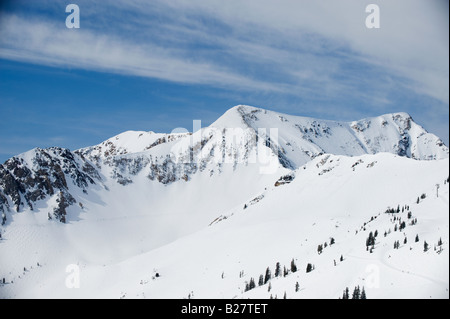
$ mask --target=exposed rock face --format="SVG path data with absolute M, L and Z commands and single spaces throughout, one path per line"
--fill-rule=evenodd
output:
M 100 175 L 88 162 L 84 162 L 79 158 L 68 150 L 60 148 L 51 148 L 46 150 L 36 149 L 17 157 L 13 157 L 0 166 L 0 209 L 3 213 L 13 208 L 17 213 L 26 207 L 33 211 L 34 207 L 33 204 L 57 194 L 57 207 L 54 211 L 54 217 L 59 220 L 65 222 L 65 209 L 76 201 L 70 193 L 70 187 L 77 187 L 86 192 L 90 185 L 95 184 L 95 179 L 100 180 Z

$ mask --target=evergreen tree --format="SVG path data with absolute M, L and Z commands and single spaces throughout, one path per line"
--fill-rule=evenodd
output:
M 360 288 L 358 285 L 357 288 L 356 286 L 352 295 L 352 299 L 358 300 L 359 298 L 360 300 Z
M 369 249 L 370 246 L 374 246 L 375 244 L 375 238 L 373 233 L 371 231 L 369 235 L 369 236 L 366 240 L 366 247 L 368 251 Z
M 400 224 L 400 231 L 401 231 L 406 228 L 406 224 L 407 223 L 403 222 Z
M 340 261 L 341 262 L 345 261 L 344 260 L 343 254 L 342 256 L 341 254 Z
M 319 245 L 317 250 L 319 255 L 323 252 L 323 246 L 321 245 Z
M 268 292 L 270 292 L 272 288 L 271 282 L 269 282 L 268 288 Z
M 271 272 L 269 266 L 266 270 L 266 272 L 264 280 L 264 284 L 266 284 L 270 281 L 271 277 Z
M 310 263 L 307 264 L 306 273 L 310 273 L 313 269 L 313 265 Z
M 251 290 L 255 288 L 256 286 L 254 278 L 251 278 L 250 281 L 249 286 L 249 290 Z
M 429 246 L 427 242 L 425 240 L 424 245 L 424 252 L 427 252 L 429 250 Z
M 440 238 L 438 242 L 438 246 L 442 246 L 443 244 L 442 238 Z M 1 237 L 0 236 L 0 238 L 1 238 Z
M 297 270 L 297 267 L 295 263 L 295 261 L 296 260 L 292 259 L 291 264 L 291 272 L 293 273 L 297 272 L 298 268 Z
M 407 243 L 407 237 L 405 237 L 404 242 L 405 246 Z
M 399 249 L 400 245 L 400 242 L 399 241 L 395 241 L 394 244 L 394 249 Z
M 275 275 L 275 277 L 277 277 L 281 276 L 281 266 L 279 262 L 276 264 Z
M 289 273 L 288 272 L 287 268 L 284 266 L 283 275 L 283 277 L 287 277 Z
M 287 299 L 287 293 L 285 291 L 283 299 Z
M 377 229 L 374 234 L 374 238 L 377 238 L 379 234 Z
M 335 240 L 336 239 L 332 238 L 330 240 L 330 246 L 334 245 L 335 244 Z
M 296 282 L 295 288 L 295 292 L 299 292 L 300 288 L 300 286 L 298 282 Z
M 341 299 L 345 300 L 348 300 L 349 298 L 349 289 L 347 286 L 345 290 L 344 289 L 343 298 Z
M 258 283 L 259 286 L 263 286 L 264 284 L 264 276 L 262 275 L 260 275 Z
M 416 235 L 415 241 L 416 243 L 420 241 L 419 236 L 420 235 Z
M 360 298 L 362 300 L 366 300 L 367 298 L 366 293 L 364 287 L 363 287 Z
M 412 212 L 408 212 L 408 219 L 411 219 L 412 217 Z

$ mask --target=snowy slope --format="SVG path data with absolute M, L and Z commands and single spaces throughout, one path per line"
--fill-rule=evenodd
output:
M 26 214 L 21 214 L 7 229 L 5 236 L 8 240 L 1 243 L 2 255 L 16 257 L 2 261 L 2 275 L 15 283 L 0 288 L 4 297 L 33 297 L 187 298 L 190 293 L 193 298 L 268 298 L 272 295 L 281 298 L 286 290 L 288 298 L 339 298 L 344 287 L 364 286 L 369 298 L 448 298 L 448 246 L 449 242 L 448 199 L 448 160 L 420 162 L 387 154 L 378 154 L 353 158 L 327 155 L 320 157 L 298 169 L 291 183 L 276 187 L 273 181 L 253 181 L 261 186 L 260 192 L 248 197 L 234 207 L 223 211 L 214 210 L 214 201 L 207 201 L 211 206 L 209 223 L 204 223 L 202 228 L 188 234 L 176 233 L 179 229 L 165 225 L 151 207 L 139 214 L 135 211 L 140 204 L 130 201 L 123 205 L 128 211 L 119 212 L 120 207 L 98 214 L 98 210 L 82 213 L 78 222 L 69 225 L 41 223 Z M 285 278 L 271 279 L 272 292 L 268 294 L 266 286 L 242 293 L 246 282 L 263 274 L 268 266 L 274 273 L 276 261 L 288 267 L 293 258 L 300 271 Z M 179 213 L 168 211 L 162 213 L 176 226 L 176 219 L 191 216 L 198 207 L 194 204 L 184 202 L 184 196 L 181 203 L 167 202 L 166 206 L 179 208 Z M 397 214 L 408 224 L 403 231 L 394 231 L 393 215 L 384 214 L 387 208 L 408 205 L 413 219 L 408 219 L 406 212 Z M 81 268 L 80 289 L 67 289 L 65 285 L 67 264 L 78 264 Z M 365 242 L 369 232 L 379 231 L 374 253 L 366 252 Z M 316 246 L 329 241 L 332 236 L 337 242 L 318 256 Z M 216 189 L 201 188 L 204 198 L 218 198 Z M 441 237 L 443 241 L 443 252 L 439 254 L 433 249 Z M 234 185 L 235 193 L 245 192 L 248 185 Z M 161 227 L 170 232 L 165 242 L 160 239 L 164 234 L 156 229 Z M 182 184 L 184 189 L 174 190 L 177 195 L 187 192 L 191 184 Z M 307 263 L 315 264 L 315 270 L 310 274 L 305 273 Z M 396 240 L 402 241 L 400 249 L 394 250 L 393 245 Z M 430 244 L 430 251 L 423 252 L 424 240 Z M 440 197 L 436 198 L 436 186 L 440 183 Z M 299 282 L 301 290 L 295 294 L 295 282 Z M 417 204 L 417 198 L 425 193 L 427 197 Z M 416 234 L 421 238 L 419 243 L 414 242 Z M 409 225 L 417 217 L 417 225 Z M 158 272 L 162 277 L 152 279 Z M 406 236 L 409 243 L 402 244 Z M 343 254 L 344 262 L 338 261 Z M 190 228 L 187 223 L 182 228 Z
M 159 134 L 151 132 L 125 132 L 98 145 L 73 152 L 61 148 L 38 149 L 16 156 L 0 166 L 0 209 L 3 213 L 0 248 L 0 275 L 8 284 L 0 286 L 0 297 L 135 297 L 158 298 L 166 297 L 247 298 L 268 298 L 267 287 L 241 293 L 250 277 L 257 279 L 269 265 L 273 271 L 277 260 L 289 268 L 291 259 L 295 258 L 300 272 L 272 281 L 272 295 L 281 298 L 285 289 L 289 298 L 338 298 L 346 286 L 364 285 L 366 265 L 376 265 L 380 275 L 380 289 L 366 287 L 369 297 L 430 297 L 448 297 L 448 182 L 448 148 L 435 136 L 428 133 L 406 114 L 399 113 L 348 123 L 342 123 L 290 116 L 246 106 L 239 106 L 230 110 L 210 126 L 195 133 Z M 404 230 L 412 247 L 393 251 L 393 241 L 404 236 L 399 232 L 380 238 L 372 254 L 366 252 L 364 244 L 369 231 L 375 227 L 382 233 L 392 227 L 391 217 L 383 214 L 386 208 L 408 204 L 419 223 Z M 74 263 L 81 268 L 81 289 L 66 289 L 66 266 Z M 434 245 L 440 237 L 444 240 L 443 253 L 423 252 L 423 239 Z M 336 244 L 317 255 L 317 245 L 328 240 L 332 235 Z M 306 276 L 304 269 L 310 261 L 317 269 Z M 377 219 L 361 231 L 363 223 L 378 215 Z M 439 198 L 433 197 L 437 182 L 441 185 Z M 298 280 L 301 288 L 298 294 L 291 293 Z M 424 193 L 429 195 L 417 205 L 416 198 Z M 421 242 L 413 244 L 415 233 L 420 234 Z M 342 253 L 346 262 L 334 265 Z M 153 280 L 157 271 L 162 277 Z M 338 267 L 343 274 L 336 277 Z

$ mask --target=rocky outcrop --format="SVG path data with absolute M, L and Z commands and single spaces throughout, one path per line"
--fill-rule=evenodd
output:
M 70 187 L 77 187 L 86 192 L 89 186 L 95 184 L 95 180 L 100 180 L 100 174 L 88 162 L 84 161 L 67 149 L 57 148 L 51 148 L 46 150 L 40 149 L 36 149 L 24 154 L 11 158 L 2 165 L 0 165 L 0 210 L 3 212 L 9 211 L 13 208 L 17 213 L 26 207 L 33 211 L 34 203 L 48 198 L 57 194 L 57 206 L 54 211 L 54 217 L 58 220 L 65 222 L 66 208 L 76 202 L 70 192 Z

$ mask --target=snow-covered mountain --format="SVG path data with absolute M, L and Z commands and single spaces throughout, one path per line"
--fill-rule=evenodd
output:
M 364 266 L 374 266 L 380 273 L 377 289 L 366 284 L 370 297 L 448 297 L 448 149 L 438 137 L 427 132 L 403 112 L 347 123 L 291 116 L 247 106 L 238 106 L 231 109 L 210 126 L 193 133 L 160 134 L 151 132 L 126 132 L 97 145 L 72 152 L 62 148 L 36 149 L 12 158 L 0 166 L 0 209 L 2 217 L 0 256 L 0 279 L 5 278 L 6 285 L 0 284 L 0 296 L 7 297 L 165 297 L 269 298 L 271 294 L 280 298 L 287 291 L 288 298 L 339 297 L 345 287 L 364 286 Z M 245 284 L 279 262 L 289 269 L 292 258 L 301 270 L 285 277 L 271 279 L 273 292 L 267 293 L 267 286 L 244 292 Z M 73 263 L 81 268 L 81 289 L 67 289 L 65 268 Z M 372 253 L 366 251 L 365 242 L 369 232 L 379 231 Z M 329 241 L 332 236 L 336 242 L 317 255 L 317 246 Z M 402 207 L 398 215 L 385 214 L 386 209 Z M 315 271 L 305 274 L 306 263 L 315 264 Z M 424 239 L 429 241 L 431 251 L 423 252 Z M 402 240 L 401 249 L 392 249 L 395 240 Z M 403 221 L 408 224 L 405 229 L 394 231 Z M 300 287 L 299 292 L 291 293 L 298 280 Z M 444 244 L 433 250 L 441 236 Z M 332 281 L 338 268 L 342 275 Z M 415 285 L 405 284 L 414 277 Z M 341 254 L 346 262 L 339 262 Z M 440 185 L 438 198 L 436 185 Z
M 233 164 L 233 168 L 251 163 L 266 166 L 266 171 L 277 170 L 280 166 L 292 170 L 323 154 L 354 156 L 386 152 L 419 160 L 431 160 L 448 158 L 448 149 L 438 137 L 429 133 L 413 121 L 409 115 L 403 113 L 391 114 L 349 123 L 344 123 L 291 116 L 247 106 L 238 106 L 231 109 L 209 127 L 192 134 L 159 134 L 151 132 L 125 132 L 98 145 L 73 152 L 61 148 L 36 149 L 12 158 L 0 167 L 0 210 L 6 214 L 12 208 L 17 212 L 26 208 L 33 210 L 33 203 L 54 196 L 59 196 L 57 206 L 50 216 L 65 221 L 65 208 L 76 202 L 69 189 L 74 187 L 87 193 L 90 185 L 100 184 L 112 179 L 123 185 L 132 184 L 136 176 L 145 174 L 149 180 L 167 184 L 182 180 L 187 181 L 198 172 L 208 171 L 210 175 L 220 174 L 225 164 Z

